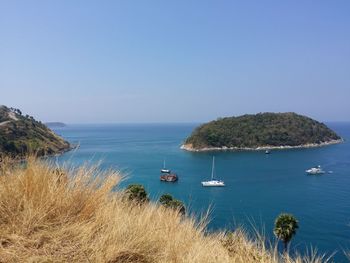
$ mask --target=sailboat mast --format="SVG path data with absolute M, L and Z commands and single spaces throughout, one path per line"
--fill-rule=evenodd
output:
M 215 158 L 213 155 L 212 168 L 211 178 L 213 181 L 214 175 L 214 171 L 215 167 L 214 169 L 215 163 Z
M 165 158 L 163 161 L 163 169 L 165 169 Z

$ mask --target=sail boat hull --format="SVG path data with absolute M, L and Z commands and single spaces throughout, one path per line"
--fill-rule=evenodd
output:
M 202 186 L 207 187 L 221 187 L 225 186 L 224 182 L 220 180 L 215 180 L 214 177 L 215 157 L 213 157 L 212 168 L 211 176 L 211 180 L 207 181 L 205 181 L 201 182 Z
M 163 169 L 161 169 L 161 173 L 166 174 L 170 174 L 171 172 L 171 170 L 170 169 L 166 169 L 165 159 L 164 161 L 163 159 Z
M 210 180 L 212 181 L 205 181 L 201 182 L 202 184 L 202 186 L 207 187 L 221 187 L 225 186 L 224 182 L 222 181 L 214 180 Z

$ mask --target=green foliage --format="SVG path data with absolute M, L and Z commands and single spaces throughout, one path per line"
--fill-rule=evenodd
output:
M 290 214 L 280 214 L 276 219 L 275 223 L 274 232 L 275 236 L 283 242 L 285 250 L 287 250 L 288 243 L 291 241 L 292 237 L 296 234 L 296 230 L 299 228 L 297 219 L 292 215 Z
M 173 197 L 169 194 L 164 194 L 159 198 L 159 202 L 163 205 L 168 205 L 172 200 L 173 202 Z
M 48 128 L 43 124 L 32 117 L 28 115 L 23 116 L 21 111 L 17 109 L 11 109 L 4 106 L 0 106 L 0 123 L 4 123 L 0 127 L 0 153 L 4 153 L 8 155 L 17 156 L 23 156 L 29 153 L 40 155 L 59 153 L 69 149 L 70 147 L 69 143 L 65 141 Z M 10 114 L 16 118 L 10 118 Z
M 9 109 L 5 106 L 0 106 L 0 123 L 5 121 L 9 120 L 8 113 Z
M 254 148 L 264 146 L 295 146 L 309 144 L 317 144 L 328 141 L 340 139 L 338 135 L 324 124 L 316 121 L 310 118 L 293 113 L 261 113 L 254 115 L 245 115 L 237 117 L 233 117 L 221 118 L 200 126 L 195 129 L 189 138 L 188 137 L 184 144 L 192 144 L 193 148 L 216 147 L 223 147 Z
M 143 186 L 139 184 L 132 184 L 128 186 L 125 192 L 129 200 L 134 201 L 138 203 L 143 203 L 149 201 L 147 192 Z
M 175 199 L 169 194 L 164 194 L 159 198 L 159 202 L 165 207 L 170 208 L 176 210 L 178 210 L 181 214 L 185 214 L 186 210 L 184 204 L 179 200 Z

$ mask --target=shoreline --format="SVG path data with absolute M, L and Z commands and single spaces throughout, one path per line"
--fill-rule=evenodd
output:
M 206 147 L 198 149 L 194 148 L 191 144 L 187 145 L 185 144 L 181 145 L 180 149 L 185 150 L 191 152 L 200 152 L 221 151 L 253 151 L 274 150 L 280 150 L 293 149 L 297 149 L 314 148 L 327 146 L 342 143 L 345 141 L 342 137 L 341 139 L 328 141 L 329 142 L 322 142 L 318 144 L 314 143 L 307 144 L 294 146 L 288 146 L 290 145 L 282 146 L 261 146 L 253 148 L 247 147 L 225 147 L 227 146 L 219 147 Z
M 56 152 L 49 154 L 43 154 L 41 155 L 34 152 L 29 153 L 31 152 L 25 154 L 25 155 L 18 156 L 16 157 L 10 155 L 12 154 L 7 154 L 3 152 L 0 152 L 0 156 L 2 155 L 6 157 L 8 157 L 14 160 L 16 160 L 20 162 L 24 161 L 28 158 L 27 157 L 32 155 L 38 158 L 46 158 L 55 157 L 63 155 L 63 154 L 73 150 L 79 148 L 79 145 L 71 145 L 70 143 L 69 147 L 65 148 L 62 149 Z

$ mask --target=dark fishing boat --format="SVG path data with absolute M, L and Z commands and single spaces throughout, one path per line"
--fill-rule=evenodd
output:
M 160 176 L 160 180 L 166 182 L 176 182 L 178 180 L 178 176 L 175 174 L 174 173 L 170 174 L 166 173 L 168 174 L 161 174 Z

